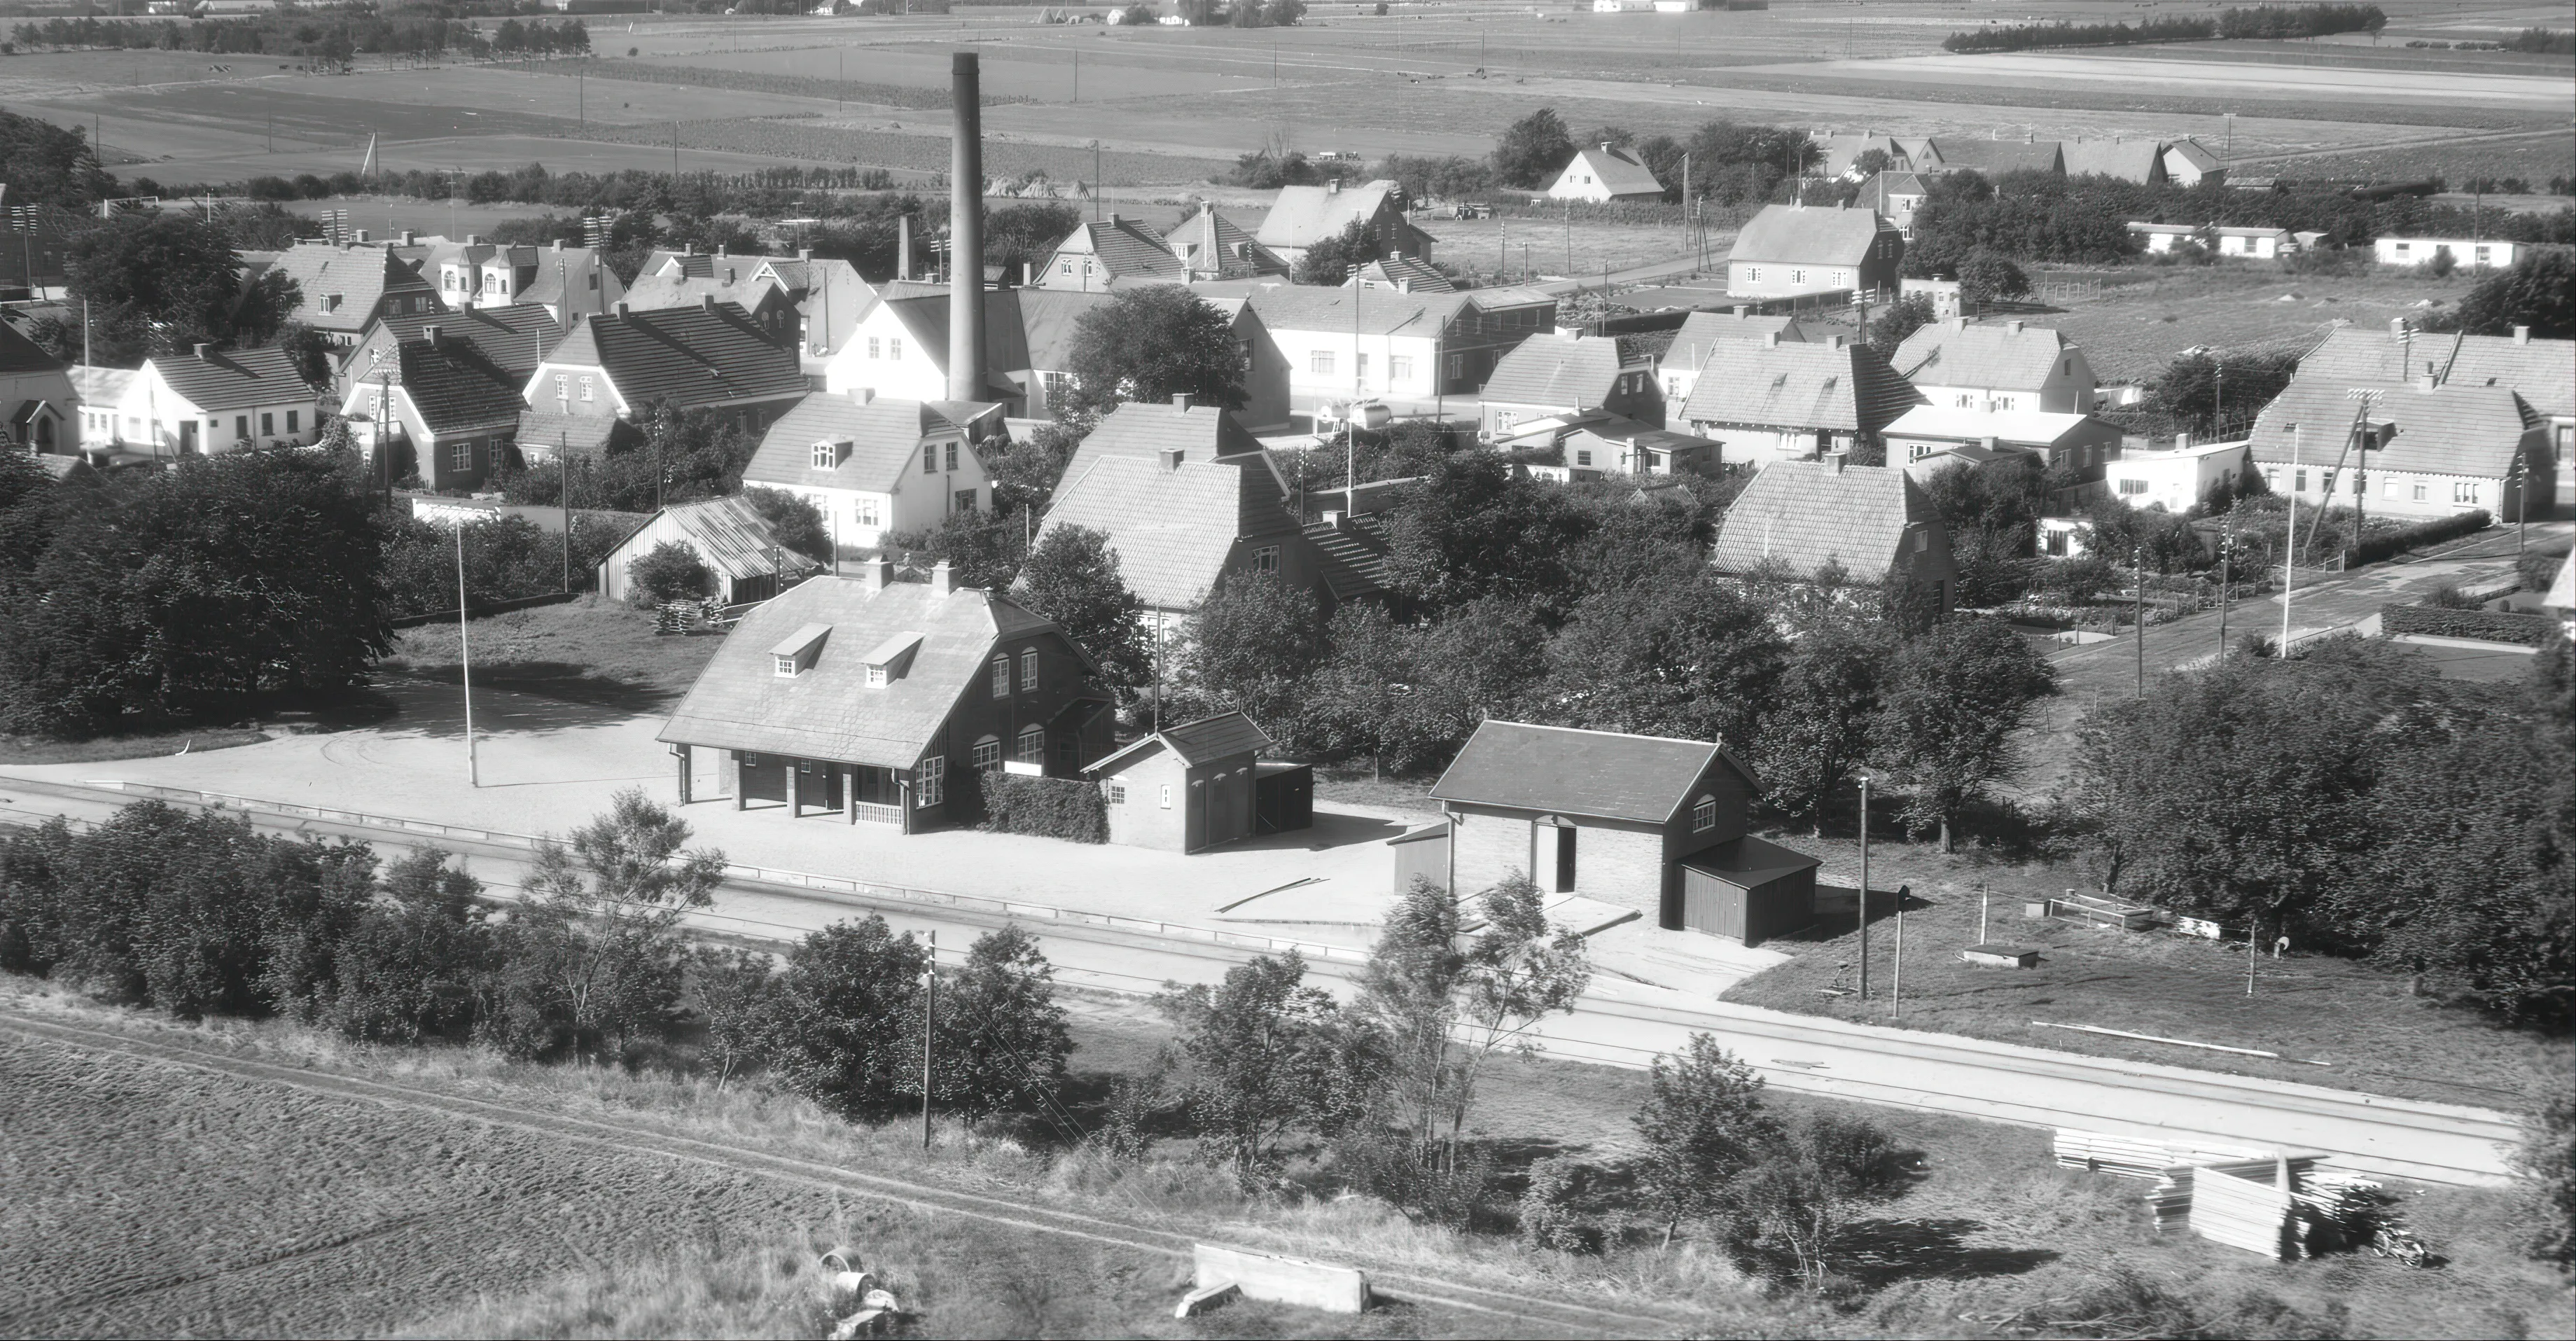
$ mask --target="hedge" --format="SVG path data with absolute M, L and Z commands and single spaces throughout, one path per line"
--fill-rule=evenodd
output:
M 2468 639 L 2533 647 L 2545 647 L 2554 631 L 2554 621 L 2544 615 L 2477 609 L 2452 609 L 2430 606 L 2389 604 L 2382 608 L 2382 632 L 2390 636 L 2405 634 Z
M 1107 841 L 1105 801 L 1096 785 L 1081 781 L 990 772 L 979 778 L 986 817 L 980 827 L 987 831 L 1036 835 L 1098 845 Z
M 2471 510 L 2407 527 L 2381 532 L 2366 537 L 2348 551 L 2347 566 L 2380 561 L 2399 553 L 2475 533 L 2493 524 L 2490 514 L 2483 510 Z

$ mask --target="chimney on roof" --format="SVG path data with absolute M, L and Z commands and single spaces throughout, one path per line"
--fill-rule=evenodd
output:
M 1765 348 L 1777 348 L 1780 342 L 1778 331 L 1765 332 L 1763 339 Z
M 727 257 L 729 249 L 729 244 L 719 244 L 715 252 L 715 256 L 720 259 Z
M 1831 472 L 1838 476 L 1844 473 L 1847 462 L 1848 452 L 1841 450 L 1835 450 L 1823 453 L 1823 460 L 1829 464 Z
M 683 256 L 695 256 L 695 251 L 693 242 L 684 243 Z
M 984 252 L 979 57 L 972 51 L 952 52 L 952 133 L 949 314 L 948 399 L 973 402 L 986 398 L 985 305 L 982 300 L 982 268 Z
M 1165 448 L 1158 451 L 1159 463 L 1165 471 L 1177 471 L 1185 458 L 1185 450 L 1178 448 Z
M 809 247 L 798 248 L 797 257 L 800 262 L 810 262 L 812 258 L 812 249 Z
M 1968 328 L 1970 322 L 1965 316 L 1951 317 L 1945 324 L 1953 331 L 1962 331 Z
M 358 230 L 356 233 L 356 241 L 361 244 L 366 244 L 370 242 L 371 236 L 369 230 Z
M 2527 325 L 2517 325 L 2512 328 L 2512 337 L 2515 344 L 2520 345 L 2529 345 L 2531 337 L 2531 328 Z
M 871 403 L 875 393 L 874 387 L 852 387 L 847 394 L 854 404 L 863 405 Z
M 2008 333 L 2017 335 L 2023 333 L 2026 323 L 2021 319 L 2011 319 L 2006 324 Z
M 2178 431 L 2175 436 L 2174 449 L 2178 451 L 2188 449 L 2191 444 L 2189 431 Z
M 2408 337 L 2408 323 L 2404 317 L 2396 317 L 2389 320 L 2389 333 L 2392 339 L 2403 341 Z
M 1340 178 L 1336 177 L 1329 180 L 1327 186 L 1328 194 L 1338 194 L 1341 188 L 1341 183 Z
M 1192 397 L 1190 393 L 1181 392 L 1172 394 L 1171 403 L 1175 411 L 1186 412 L 1192 408 Z
M 954 570 L 948 561 L 942 560 L 933 566 L 930 576 L 930 584 L 933 596 L 944 597 L 954 594 L 959 589 L 956 583 Z
M 627 300 L 619 299 L 613 306 L 614 315 L 622 318 L 630 315 L 631 307 Z
M 881 557 L 860 564 L 858 578 L 868 591 L 875 592 L 882 591 L 894 581 L 895 566 L 891 560 Z
M 711 293 L 701 294 L 701 307 L 703 311 L 710 313 L 714 312 L 716 308 L 716 297 Z
M 2000 451 L 2000 438 L 1990 435 L 1981 438 L 1981 446 L 1990 453 Z
M 401 244 L 405 246 L 415 245 L 417 235 L 415 230 L 405 229 L 400 232 Z
M 1033 262 L 1023 259 L 1022 287 L 1034 287 Z
M 443 334 L 442 326 L 434 324 L 424 326 L 422 332 L 423 338 L 435 348 L 440 346 Z
M 738 271 L 735 267 L 729 266 L 724 271 L 724 283 L 731 286 L 737 282 Z
M 2437 376 L 2429 371 L 2417 379 L 2417 389 L 2422 392 L 2430 392 L 2436 390 L 2439 384 Z
M 552 239 L 551 246 L 552 253 L 560 254 L 564 248 L 564 244 L 561 238 Z
M 1840 350 L 1846 348 L 1849 343 L 1849 335 L 1837 333 L 1829 336 L 1828 345 L 1829 349 Z
M 212 348 L 212 344 L 205 342 L 196 342 L 193 347 L 193 355 L 196 360 L 201 362 L 209 360 Z

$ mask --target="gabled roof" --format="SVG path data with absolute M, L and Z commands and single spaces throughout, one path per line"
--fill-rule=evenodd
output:
M 879 397 L 864 401 L 849 395 L 813 392 L 772 423 L 742 474 L 745 484 L 792 485 L 889 493 L 917 463 L 922 439 L 934 435 L 971 435 L 971 424 L 1000 407 Z M 834 469 L 817 469 L 813 463 L 813 445 L 819 441 L 848 442 L 851 448 Z
M 1168 255 L 1176 258 L 1192 274 L 1225 278 L 1289 274 L 1288 264 L 1207 204 L 1171 229 L 1162 239 Z
M 5 322 L 0 322 L 0 376 L 62 371 L 70 366 L 66 361 L 55 358 L 36 343 Z
M 1710 562 L 1722 572 L 1745 573 L 1772 561 L 1803 578 L 1836 562 L 1856 580 L 1874 582 L 1894 568 L 1911 527 L 1940 528 L 1941 522 L 1927 494 L 1901 468 L 1835 465 L 1829 462 L 1783 460 L 1767 464 L 1745 488 L 1722 519 Z
M 978 682 L 999 639 L 1053 632 L 1054 626 L 1007 599 L 967 588 L 942 596 L 929 584 L 898 582 L 874 591 L 866 581 L 824 577 L 804 581 L 752 610 L 722 643 L 657 738 L 665 742 L 906 769 L 916 766 L 969 688 Z M 830 626 L 811 667 L 792 677 L 777 676 L 768 649 L 810 623 Z M 918 633 L 923 641 L 900 677 L 873 689 L 866 684 L 864 655 L 903 633 Z
M 1867 260 L 1882 231 L 1893 233 L 1873 209 L 1774 204 L 1765 206 L 1741 229 L 1729 254 L 1729 262 L 1857 267 Z
M 1663 367 L 1698 370 L 1719 341 L 1747 341 L 1760 345 L 1766 336 L 1777 335 L 1782 343 L 1807 343 L 1807 335 L 1795 318 L 1785 315 L 1748 315 L 1740 309 L 1732 312 L 1692 312 L 1684 321 L 1659 361 Z
M 643 433 L 629 421 L 609 415 L 578 415 L 531 407 L 521 410 L 514 442 L 523 450 L 561 451 L 569 454 L 595 456 L 604 453 L 612 442 L 624 436 L 639 440 Z
M 641 274 L 627 292 L 626 301 L 634 310 L 655 310 L 696 305 L 706 297 L 743 306 L 747 311 L 757 311 L 766 303 L 774 302 L 793 307 L 793 301 L 785 286 L 766 274 L 750 277 L 759 267 L 744 261 L 728 267 L 738 273 L 736 278 Z
M 669 506 L 660 515 L 681 532 L 710 566 L 736 580 L 814 568 L 814 563 L 777 545 L 770 524 L 739 494 L 720 498 Z
M 1456 284 L 1428 260 L 1414 256 L 1395 256 L 1369 262 L 1360 268 L 1359 281 L 1371 287 L 1398 288 L 1406 291 L 1447 293 L 1456 291 Z
M 2543 422 L 2515 392 L 2500 388 L 2447 385 L 2427 391 L 2410 386 L 2384 388 L 2370 403 L 2369 418 L 2394 423 L 2395 434 L 2387 447 L 2370 454 L 2369 470 L 2501 479 L 2510 476 L 2517 453 L 2529 436 L 2546 443 Z M 2294 459 L 2308 467 L 2333 468 L 2344 447 L 2359 404 L 2345 384 L 2314 379 L 2303 370 L 2259 415 L 2250 448 L 2256 461 L 2285 464 Z M 2359 464 L 2346 458 L 2347 469 Z
M 2058 141 L 2030 142 L 1944 137 L 1936 137 L 1927 142 L 1928 151 L 1940 171 L 1974 170 L 1990 178 L 2015 171 L 2032 170 L 2055 173 L 2064 171 L 2064 161 Z M 1916 170 L 1923 170 L 1926 165 L 1918 160 Z
M 2536 339 L 2520 342 L 2509 336 L 2481 336 L 2415 331 L 2403 339 L 2385 327 L 2340 326 L 2300 360 L 2299 374 L 2353 387 L 2406 385 L 2430 374 L 2448 385 L 2510 388 L 2540 413 L 2560 417 L 2576 416 L 2576 341 Z
M 1274 742 L 1242 712 L 1229 712 L 1164 729 L 1149 735 L 1084 768 L 1087 775 L 1101 776 L 1157 747 L 1171 750 L 1187 766 L 1196 767 L 1244 753 L 1258 754 L 1269 750 Z
M 1248 296 L 1251 308 L 1273 332 L 1310 331 L 1349 334 L 1355 327 L 1366 335 L 1402 334 L 1436 339 L 1457 314 L 1475 302 L 1476 292 L 1427 293 L 1280 284 L 1255 288 Z
M 1139 218 L 1119 214 L 1105 220 L 1086 221 L 1067 242 L 1078 239 L 1087 245 L 1099 268 L 1112 279 L 1148 279 L 1178 283 L 1187 277 L 1186 269 L 1150 224 Z
M 442 334 L 438 342 L 415 338 L 398 344 L 395 378 L 431 433 L 444 435 L 515 426 L 524 407 L 520 394 L 526 378 L 496 364 L 473 342 L 449 338 Z
M 2173 158 L 2178 158 L 2185 164 L 2204 173 L 2222 166 L 2223 160 L 2193 140 L 2187 138 L 2173 143 L 2166 148 L 2169 166 Z
M 1856 202 L 1868 205 L 1881 215 L 1893 215 L 1898 213 L 1893 199 L 1900 196 L 1922 197 L 1928 195 L 1928 187 L 1921 176 L 1913 172 L 1890 169 L 1875 174 L 1861 185 Z
M 1916 436 L 1976 443 L 1989 436 L 2010 445 L 2053 445 L 2089 427 L 2097 427 L 2111 437 L 2118 437 L 2118 429 L 2087 414 L 2032 411 L 1984 411 L 1936 405 L 1918 405 L 1890 423 L 1883 432 L 1889 437 Z
M 1183 610 L 1200 604 L 1216 582 L 1238 539 L 1294 533 L 1299 525 L 1285 508 L 1277 479 L 1264 457 L 1232 458 L 1225 462 L 1185 459 L 1172 468 L 1154 459 L 1104 454 L 1093 459 L 1077 478 L 1069 469 L 1052 502 L 1039 536 L 1057 526 L 1081 526 L 1105 533 L 1127 585 L 1147 606 Z
M 1821 172 L 1828 177 L 1841 177 L 1850 172 L 1861 155 L 1873 149 L 1883 152 L 1896 164 L 1904 164 L 1908 158 L 1905 148 L 1890 136 L 1862 133 L 1828 135 L 1816 144 L 1822 155 Z
M 1696 800 L 1698 783 L 1714 762 L 1723 759 L 1751 784 L 1754 775 L 1718 743 L 1490 720 L 1483 721 L 1429 793 L 1434 800 L 1536 811 L 1549 814 L 1663 824 Z
M 985 292 L 986 368 L 997 381 L 1007 372 L 1022 370 L 1062 371 L 1070 366 L 1072 348 L 1081 316 L 1115 300 L 1110 294 L 1025 288 Z M 933 366 L 945 371 L 948 355 L 948 296 L 944 285 L 920 295 L 880 300 L 900 320 Z M 1006 382 L 996 389 L 1011 390 Z
M 1389 205 L 1390 199 L 1401 200 L 1401 187 L 1393 180 L 1381 179 L 1337 189 L 1325 186 L 1282 186 L 1258 233 L 1257 240 L 1267 248 L 1303 248 L 1341 233 L 1352 222 L 1367 219 Z
M 1385 593 L 1387 579 L 1385 564 L 1391 552 L 1382 521 L 1375 516 L 1352 514 L 1335 523 L 1319 521 L 1303 526 L 1303 532 L 1314 549 L 1318 569 L 1329 591 L 1338 603 Z
M 550 309 L 534 305 L 512 305 L 488 308 L 462 308 L 441 312 L 388 314 L 366 332 L 369 338 L 381 331 L 396 343 L 422 338 L 431 326 L 439 329 L 444 340 L 472 342 L 487 360 L 525 379 L 566 334 Z M 344 361 L 341 372 L 346 376 L 361 377 L 366 372 Z M 369 342 L 362 336 L 361 347 Z
M 113 406 L 120 401 L 138 373 L 134 370 L 92 365 L 76 364 L 67 370 L 76 402 L 91 406 Z
M 291 318 L 319 328 L 343 331 L 357 331 L 373 316 L 386 290 L 435 292 L 434 287 L 386 246 L 299 241 L 276 255 L 274 266 L 296 282 L 302 298 Z
M 1193 405 L 1185 409 L 1168 402 L 1127 402 L 1115 406 L 1079 444 L 1062 477 L 1076 480 L 1091 462 L 1110 456 L 1152 460 L 1168 449 L 1183 451 L 1185 459 L 1202 462 L 1260 452 L 1261 445 L 1232 412 L 1215 406 Z
M 1484 403 L 1547 406 L 1579 410 L 1602 406 L 1614 389 L 1623 367 L 1617 341 L 1563 331 L 1530 336 L 1498 360 L 1478 399 Z
M 1795 344 L 1770 345 L 1729 340 L 1715 342 L 1679 418 L 1694 423 L 1825 430 L 1848 433 L 1875 433 L 1924 398 L 1867 345 Z
M 666 400 L 680 408 L 730 401 L 780 398 L 803 393 L 810 387 L 795 349 L 778 345 L 738 304 L 605 313 L 580 318 L 572 331 L 545 359 L 558 367 L 600 367 L 630 404 L 639 407 Z
M 626 296 L 625 286 L 600 249 L 557 245 L 535 250 L 535 276 L 513 298 L 517 305 L 538 305 L 566 310 L 574 317 L 609 311 Z
M 2152 139 L 2067 140 L 2059 145 L 2064 172 L 2069 176 L 2098 175 L 2144 184 L 2163 179 L 2161 142 Z
M 2071 346 L 2057 330 L 2014 323 L 1971 324 L 1961 319 L 1921 326 L 1904 340 L 1892 362 L 1896 372 L 1918 385 L 1979 387 L 2035 393 L 2043 388 Z
M 1589 176 L 1597 184 L 1613 197 L 1645 195 L 1661 196 L 1665 187 L 1631 152 L 1606 145 L 1599 145 L 1579 150 L 1558 177 L 1557 184 L 1564 185 L 1573 175 Z
M 204 411 L 247 409 L 263 404 L 276 405 L 313 400 L 314 393 L 283 349 L 269 347 L 243 350 L 211 350 L 202 358 L 187 354 L 153 358 L 146 363 L 173 391 Z

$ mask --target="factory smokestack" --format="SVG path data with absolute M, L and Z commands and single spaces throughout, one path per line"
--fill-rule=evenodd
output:
M 983 235 L 981 209 L 980 82 L 978 55 L 959 51 L 952 56 L 953 139 L 951 176 L 949 397 L 957 401 L 978 401 L 985 395 L 982 272 Z

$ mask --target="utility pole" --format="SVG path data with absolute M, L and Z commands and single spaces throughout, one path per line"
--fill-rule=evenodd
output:
M 1894 963 L 1891 981 L 1891 1016 L 1901 1018 L 1902 961 L 1905 917 L 1906 887 L 1901 886 L 1896 898 Z
M 559 430 L 558 462 L 559 466 L 559 506 L 562 516 L 564 535 L 562 550 L 563 575 L 561 588 L 566 595 L 570 593 L 569 581 L 572 532 L 572 520 L 570 516 L 568 478 L 568 430 Z
M 2144 588 L 2143 545 L 2133 546 L 2133 569 L 2136 592 L 2133 620 L 2135 624 L 2137 697 L 2143 698 L 2145 681 L 2144 666 L 2144 635 L 2143 600 Z
M 1859 990 L 1864 1003 L 1869 999 L 1868 903 L 1869 897 L 1869 842 L 1868 819 L 1871 778 L 1864 772 L 1859 779 L 1859 814 L 1860 886 L 1858 894 L 1860 965 Z
M 2295 572 L 2298 494 L 2303 472 L 2300 463 L 2301 434 L 2299 425 L 2295 422 L 2290 425 L 2293 438 L 2291 488 L 2288 492 L 2288 523 L 2284 538 L 2284 574 L 2281 640 L 2275 655 L 2286 659 L 2289 651 Z
M 2218 658 L 2222 663 L 2225 659 L 2227 647 L 2227 621 L 2231 590 L 2230 568 L 2232 557 L 2232 507 L 2222 529 L 2221 556 L 2221 575 L 2219 595 L 2219 637 Z
M 921 1086 L 922 1090 L 922 1148 L 929 1149 L 932 1142 L 932 1048 L 935 1025 L 936 956 L 936 930 L 927 931 L 927 957 L 922 977 L 923 999 L 923 1022 Z
M 463 692 L 465 738 L 468 757 L 470 785 L 479 788 L 479 768 L 473 732 L 471 703 L 469 614 L 462 540 L 465 528 L 461 522 L 455 525 L 456 554 L 459 598 L 460 658 L 461 683 Z

